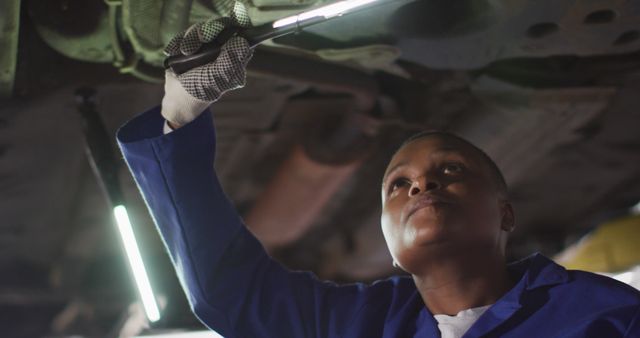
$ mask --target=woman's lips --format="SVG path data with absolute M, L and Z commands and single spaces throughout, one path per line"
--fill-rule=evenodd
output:
M 408 207 L 405 220 L 409 219 L 414 213 L 421 209 L 431 206 L 445 204 L 453 204 L 452 200 L 438 195 L 430 194 L 425 194 L 416 198 Z

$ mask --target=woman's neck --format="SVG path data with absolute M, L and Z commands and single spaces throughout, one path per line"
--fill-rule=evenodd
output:
M 475 255 L 464 255 L 466 256 L 450 257 L 444 260 L 440 259 L 424 269 L 420 275 L 413 275 L 414 282 L 425 304 L 432 314 L 441 314 L 454 315 L 463 310 L 493 304 L 508 291 L 512 288 L 514 284 L 509 277 L 503 257 L 472 257 Z

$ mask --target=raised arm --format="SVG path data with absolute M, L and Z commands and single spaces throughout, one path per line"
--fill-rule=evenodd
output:
M 341 335 L 353 324 L 352 320 L 368 302 L 372 289 L 359 284 L 339 288 L 333 284 L 319 281 L 309 273 L 290 272 L 271 259 L 257 240 L 245 227 L 230 201 L 226 198 L 214 171 L 215 135 L 211 113 L 202 111 L 226 91 L 244 86 L 245 67 L 252 54 L 243 38 L 233 38 L 223 48 L 219 60 L 180 75 L 167 71 L 164 100 L 161 107 L 155 108 L 133 119 L 118 131 L 118 140 L 125 158 L 142 193 L 170 255 L 180 280 L 195 314 L 208 326 L 226 337 L 332 337 Z M 213 39 L 227 24 L 250 25 L 241 8 L 236 7 L 231 18 L 225 18 L 197 24 L 173 40 L 166 49 L 169 55 L 194 53 L 201 43 Z
M 204 113 L 194 121 L 167 135 L 161 135 L 163 120 L 157 107 L 134 119 L 120 129 L 118 138 L 122 151 L 160 232 L 195 314 L 208 326 L 226 337 L 323 337 L 336 336 L 347 328 L 352 317 L 366 301 L 364 287 L 359 285 L 341 287 L 318 281 L 309 273 L 289 272 L 269 257 L 260 244 L 245 227 L 221 188 L 213 168 L 215 137 L 210 113 Z

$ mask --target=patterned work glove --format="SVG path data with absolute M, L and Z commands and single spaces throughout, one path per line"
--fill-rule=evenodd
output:
M 230 90 L 243 87 L 245 83 L 246 72 L 245 68 L 253 53 L 247 41 L 243 38 L 235 36 L 225 43 L 217 60 L 208 64 L 193 69 L 178 76 L 170 69 L 165 72 L 165 95 L 162 101 L 162 116 L 175 128 L 183 125 L 193 120 L 212 103 L 219 99 L 221 95 Z M 199 23 L 192 26 L 184 33 L 178 35 L 171 40 L 165 49 L 165 54 L 168 56 L 193 54 L 205 43 L 213 41 L 226 26 L 250 27 L 251 23 L 243 4 L 237 1 L 230 16 Z

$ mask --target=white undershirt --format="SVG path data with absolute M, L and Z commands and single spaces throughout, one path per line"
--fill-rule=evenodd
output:
M 461 338 L 477 320 L 491 305 L 468 309 L 460 311 L 457 315 L 453 316 L 442 314 L 434 315 L 435 320 L 438 322 L 438 327 L 441 334 L 441 338 Z

